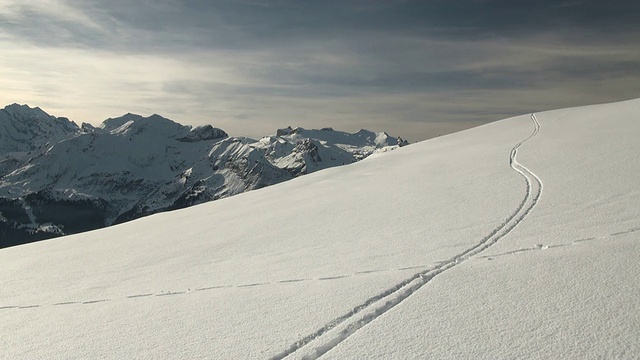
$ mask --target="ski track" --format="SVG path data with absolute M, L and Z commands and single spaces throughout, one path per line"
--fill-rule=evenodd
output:
M 500 225 L 475 245 L 450 259 L 431 269 L 427 269 L 417 273 L 383 292 L 372 297 L 343 315 L 331 321 L 312 333 L 292 344 L 287 349 L 269 358 L 273 360 L 283 359 L 306 347 L 311 342 L 320 343 L 306 355 L 300 358 L 307 360 L 316 359 L 328 352 L 357 331 L 396 306 L 409 297 L 438 275 L 458 265 L 473 256 L 478 254 L 491 246 L 509 233 L 525 218 L 538 202 L 542 193 L 543 185 L 539 177 L 517 161 L 517 153 L 521 146 L 539 133 L 540 125 L 534 113 L 529 116 L 534 126 L 533 132 L 526 138 L 515 145 L 510 152 L 509 161 L 510 167 L 524 178 L 526 184 L 525 195 L 522 201 L 514 212 Z M 361 311 L 365 314 L 357 316 Z

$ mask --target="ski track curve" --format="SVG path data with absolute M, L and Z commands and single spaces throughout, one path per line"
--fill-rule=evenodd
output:
M 538 202 L 542 194 L 543 188 L 542 180 L 525 166 L 517 162 L 517 155 L 521 146 L 539 133 L 541 126 L 533 112 L 530 117 L 534 127 L 533 132 L 526 138 L 515 145 L 510 152 L 509 161 L 510 167 L 524 178 L 526 186 L 524 198 L 513 213 L 508 216 L 505 221 L 482 239 L 478 243 L 437 266 L 419 272 L 384 291 L 368 299 L 343 315 L 336 318 L 321 327 L 314 332 L 300 339 L 281 352 L 271 357 L 270 360 L 278 360 L 295 355 L 300 351 L 307 351 L 306 355 L 299 358 L 309 360 L 317 359 L 335 347 L 360 329 L 390 310 L 412 295 L 438 275 L 458 265 L 471 257 L 480 253 L 496 243 L 502 238 L 508 234 L 528 215 Z

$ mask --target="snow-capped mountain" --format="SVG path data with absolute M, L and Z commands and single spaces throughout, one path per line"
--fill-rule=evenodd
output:
M 22 154 L 14 157 L 10 171 L 0 177 L 0 233 L 7 245 L 59 235 L 75 233 L 126 221 L 157 212 L 181 208 L 222 198 L 285 181 L 300 175 L 335 166 L 353 163 L 375 152 L 388 150 L 398 146 L 399 140 L 384 133 L 376 133 L 364 130 L 351 134 L 330 129 L 312 130 L 287 128 L 278 130 L 275 135 L 256 140 L 240 137 L 230 137 L 222 130 L 209 125 L 191 128 L 157 115 L 147 117 L 131 114 L 105 120 L 98 128 L 85 123 L 79 128 L 67 119 L 51 117 L 38 108 L 32 109 L 26 106 L 11 105 L 3 111 L 8 114 L 20 114 L 7 118 L 5 128 L 19 128 L 32 119 L 45 123 L 21 132 L 31 134 L 30 146 L 20 145 L 17 139 L 6 154 Z

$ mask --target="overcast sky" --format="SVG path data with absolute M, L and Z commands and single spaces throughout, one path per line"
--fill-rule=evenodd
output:
M 235 136 L 260 136 L 275 133 L 275 129 L 289 125 L 310 128 L 332 127 L 353 132 L 363 128 L 391 133 L 415 141 L 487 122 L 532 111 L 629 99 L 640 97 L 640 1 L 462 0 L 387 1 L 377 0 L 228 0 L 224 1 L 130 0 L 0 0 L 0 107 L 15 102 L 40 107 L 51 114 L 93 124 L 130 112 L 146 115 L 156 113 L 188 125 L 214 124 Z

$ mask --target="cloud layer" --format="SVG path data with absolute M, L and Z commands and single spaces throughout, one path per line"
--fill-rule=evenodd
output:
M 96 123 L 129 111 L 143 114 L 158 113 L 186 124 L 212 123 L 235 135 L 260 136 L 282 126 L 331 127 L 353 131 L 363 128 L 386 131 L 415 141 L 525 112 L 640 97 L 640 6 L 630 1 L 536 1 L 526 2 L 480 0 L 448 1 L 375 1 L 355 0 L 306 2 L 282 0 L 174 1 L 35 0 L 31 1 L 0 0 L 0 103 L 28 103 L 76 121 Z

